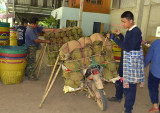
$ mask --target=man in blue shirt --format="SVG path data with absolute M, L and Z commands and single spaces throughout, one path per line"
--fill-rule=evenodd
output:
M 25 44 L 25 36 L 26 28 L 28 25 L 28 20 L 23 18 L 20 26 L 18 27 L 17 28 L 17 40 L 18 46 L 21 46 Z
M 160 63 L 160 39 L 158 39 L 154 41 L 151 45 L 145 58 L 145 68 L 151 61 L 150 67 L 148 81 L 148 86 L 150 98 L 153 105 L 153 107 L 148 111 L 151 112 L 159 113 L 159 105 L 158 107 L 159 99 L 159 92 L 158 87 L 159 89 L 160 73 L 160 67 L 159 69 Z
M 25 75 L 28 76 L 29 81 L 30 80 L 37 80 L 36 76 L 33 73 L 34 68 L 36 63 L 36 51 L 38 48 L 41 42 L 42 43 L 48 43 L 49 45 L 50 41 L 48 40 L 44 40 L 38 39 L 38 35 L 37 33 L 44 31 L 55 31 L 55 29 L 49 29 L 41 27 L 38 27 L 38 19 L 36 18 L 32 18 L 29 23 L 30 25 L 27 27 L 25 35 L 25 44 L 28 49 L 27 58 L 27 64 L 25 72 Z
M 115 34 L 116 34 L 121 38 L 119 39 L 113 36 L 113 40 L 117 43 L 115 44 L 119 45 L 122 50 L 121 55 L 120 65 L 118 71 L 121 80 L 117 81 L 115 87 L 116 85 L 116 93 L 115 97 L 110 98 L 109 101 L 117 102 L 121 102 L 123 94 L 124 92 L 125 98 L 125 105 L 124 103 L 125 111 L 122 113 L 132 113 L 133 106 L 135 102 L 136 92 L 137 83 L 141 82 L 142 83 L 141 85 L 143 86 L 145 78 L 144 77 L 143 57 L 143 52 L 141 46 L 142 38 L 142 34 L 140 30 L 134 23 L 134 15 L 129 11 L 125 11 L 121 16 L 122 26 L 126 29 L 128 29 L 126 33 L 125 37 L 121 34 L 119 30 L 115 30 Z M 110 37 L 109 35 L 106 36 Z

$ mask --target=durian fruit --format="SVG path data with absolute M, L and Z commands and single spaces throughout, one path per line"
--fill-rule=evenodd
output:
M 82 29 L 80 28 L 78 28 L 78 34 L 81 35 L 82 33 Z
M 84 57 L 89 57 L 93 55 L 93 51 L 90 46 L 85 46 L 85 48 L 83 48 L 83 51 Z
M 109 69 L 111 71 L 116 71 L 116 67 L 115 63 L 111 62 L 113 63 L 108 63 L 106 67 L 108 68 L 106 69 Z
M 95 54 L 100 54 L 101 50 L 102 50 L 102 46 L 100 45 L 94 45 L 93 48 Z
M 66 34 L 69 38 L 72 34 L 70 30 L 67 30 L 66 33 Z
M 57 46 L 53 46 L 53 50 L 56 51 L 60 50 L 58 49 L 60 48 L 56 45 Z
M 75 39 L 74 38 L 73 36 L 69 36 L 69 38 L 70 41 Z
M 78 34 L 74 34 L 73 37 L 74 40 L 78 40 L 79 38 Z
M 103 73 L 103 77 L 107 80 L 109 80 L 113 78 L 113 73 L 109 70 L 107 68 L 103 68 L 103 72 L 101 73 Z
M 113 77 L 115 78 L 119 76 L 117 72 L 118 71 L 113 71 L 115 72 L 111 72 L 113 73 Z
M 82 57 L 82 53 L 81 49 L 77 48 L 76 49 L 72 51 L 70 55 L 71 59 L 76 60 L 83 58 Z
M 61 60 L 68 60 L 70 58 L 70 54 L 69 53 L 65 54 L 61 51 L 60 50 L 59 55 Z
M 74 83 L 80 87 L 81 83 L 81 81 L 74 81 Z
M 74 81 L 79 81 L 83 79 L 83 76 L 81 72 L 71 72 L 70 75 L 70 79 Z
M 64 66 L 65 64 L 66 68 L 70 69 L 72 71 L 76 71 L 80 69 L 80 63 L 76 61 L 70 61 L 72 62 L 66 61 L 65 60 Z
M 73 88 L 78 88 L 80 86 L 76 84 L 75 83 L 74 81 L 70 79 L 66 79 L 65 81 L 65 85 L 68 86 L 72 87 Z
M 73 34 L 77 33 L 77 29 L 74 28 L 71 30 L 72 34 Z
M 50 65 L 54 65 L 56 61 L 58 53 L 59 52 L 49 52 L 47 55 L 48 64 Z
M 102 47 L 103 43 L 102 41 L 94 41 L 93 44 L 93 46 L 97 45 L 101 45 Z
M 54 32 L 50 32 L 50 37 L 52 38 L 56 37 L 55 36 Z
M 50 32 L 45 32 L 44 37 L 46 40 L 49 40 L 50 36 Z
M 104 62 L 104 57 L 99 55 L 95 56 L 93 58 L 95 61 L 96 62 L 100 64 Z
M 67 34 L 63 31 L 62 33 L 61 31 L 61 37 L 65 37 L 66 35 Z
M 63 70 L 63 75 L 62 76 L 67 79 L 70 79 L 70 73 L 66 73 L 66 70 Z
M 83 59 L 79 61 L 80 63 L 81 68 L 86 68 L 90 66 L 91 62 L 90 58 L 86 58 L 84 59 Z
M 56 38 L 60 38 L 61 37 L 61 33 L 60 32 L 56 32 L 58 33 L 55 33 Z
M 69 41 L 69 38 L 67 37 L 63 37 L 63 44 Z
M 104 58 L 106 62 L 109 62 L 114 60 L 114 59 L 112 51 L 108 51 L 108 49 L 105 53 Z

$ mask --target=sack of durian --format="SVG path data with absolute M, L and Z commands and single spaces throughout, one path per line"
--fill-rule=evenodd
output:
M 111 79 L 119 77 L 118 76 L 117 71 L 110 71 L 109 69 L 105 68 L 103 68 L 103 72 L 101 73 L 103 73 L 103 77 L 107 80 L 111 80 Z
M 90 58 L 84 58 L 81 60 L 79 60 L 80 64 L 80 66 L 82 69 L 85 68 L 89 67 L 91 65 L 91 61 Z
M 102 46 L 98 44 L 96 45 L 97 44 L 92 44 L 94 45 L 93 48 L 94 54 L 100 54 L 102 49 Z M 97 41 L 96 40 L 96 42 L 97 42 Z
M 55 63 L 58 55 L 58 51 L 53 51 L 55 52 L 48 52 L 47 55 L 47 61 L 48 63 L 47 62 L 48 66 L 53 66 Z
M 80 63 L 76 61 L 71 61 L 67 60 L 69 61 L 65 61 L 63 65 L 68 69 L 72 71 L 79 71 L 80 69 Z
M 108 50 L 104 51 L 105 53 L 104 57 L 105 61 L 105 62 L 109 62 L 114 61 L 113 52 L 111 50 Z
M 92 43 L 96 41 L 100 41 L 104 42 L 105 41 L 105 37 L 99 33 L 96 33 L 92 35 L 91 34 L 90 38 L 92 42 Z
M 80 35 L 81 37 L 82 33 L 82 29 L 80 28 L 78 28 L 78 35 Z
M 64 44 L 63 45 L 59 50 L 60 52 L 60 58 L 64 60 L 68 60 L 66 59 L 70 58 L 70 54 L 73 50 L 77 48 L 81 48 L 80 43 L 78 41 L 74 40 L 70 41 Z
M 73 60 L 77 60 L 82 58 L 82 49 L 78 48 L 74 49 L 70 54 L 70 58 Z
M 95 55 L 97 56 L 93 56 L 94 61 L 99 64 L 102 64 L 104 61 L 104 56 L 100 55 Z
M 82 51 L 83 51 L 84 58 L 85 57 L 91 57 L 93 55 L 93 51 L 90 45 L 88 45 L 84 47 Z
M 50 40 L 50 33 L 52 32 L 46 32 L 44 33 L 44 37 L 46 40 Z
M 73 87 L 71 88 L 76 88 L 80 87 L 81 83 L 80 79 L 79 81 L 74 81 L 71 79 L 65 79 L 65 85 L 68 86 Z
M 92 42 L 90 38 L 88 37 L 82 37 L 78 40 L 80 43 L 82 48 L 83 48 L 87 45 L 89 44 L 90 46 L 92 43 Z

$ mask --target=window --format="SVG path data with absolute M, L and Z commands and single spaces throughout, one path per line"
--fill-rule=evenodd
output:
M 86 2 L 90 3 L 90 0 L 86 0 Z
M 102 0 L 98 0 L 98 4 L 102 4 Z
M 92 5 L 93 4 L 96 4 L 96 0 L 91 0 Z
M 77 26 L 77 21 L 75 20 L 67 20 L 66 23 L 66 27 L 72 27 Z

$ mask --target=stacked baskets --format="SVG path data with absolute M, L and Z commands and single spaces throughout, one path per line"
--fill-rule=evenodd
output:
M 13 46 L 1 46 L 0 49 L 0 75 L 1 81 L 5 84 L 17 84 L 21 82 L 24 75 L 24 71 L 27 63 L 26 60 L 26 53 L 27 48 L 22 46 L 23 47 Z
M 116 67 L 118 70 L 119 66 L 121 57 L 121 48 L 114 42 L 112 42 L 113 46 L 113 52 L 114 58 L 116 62 Z
M 17 46 L 17 33 L 15 29 L 10 29 L 10 46 Z
M 0 22 L 0 45 L 9 45 L 9 38 L 10 28 L 9 30 L 10 25 L 11 24 L 7 23 Z

